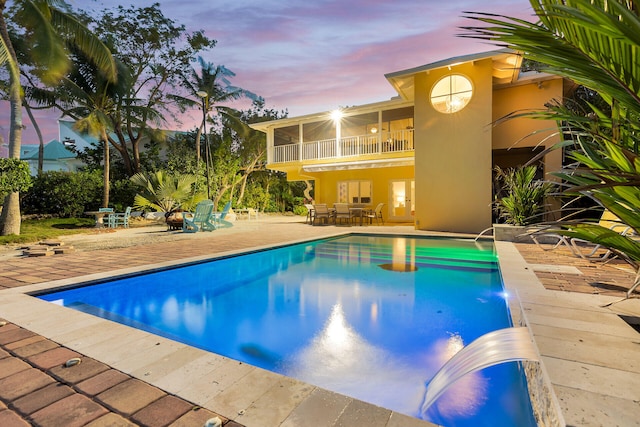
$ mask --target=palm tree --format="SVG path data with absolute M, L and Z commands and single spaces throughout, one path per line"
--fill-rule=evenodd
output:
M 471 32 L 463 36 L 483 39 L 522 52 L 525 57 L 542 63 L 542 71 L 565 77 L 598 93 L 606 103 L 606 111 L 591 104 L 589 113 L 581 115 L 559 104 L 553 105 L 546 111 L 533 113 L 517 113 L 513 115 L 557 120 L 566 139 L 555 147 L 569 150 L 569 156 L 576 162 L 555 174 L 569 183 L 568 194 L 588 196 L 612 212 L 636 232 L 640 234 L 640 100 L 640 20 L 637 3 L 627 0 L 531 0 L 531 4 L 539 20 L 537 24 L 499 15 L 472 13 L 467 17 L 486 24 L 482 26 L 464 27 Z M 612 249 L 636 266 L 640 263 L 640 243 L 591 222 L 579 220 L 561 222 L 557 231 L 562 234 L 583 239 Z M 640 283 L 640 273 L 632 289 Z
M 117 60 L 118 78 L 116 82 L 112 82 L 104 76 L 92 61 L 80 52 L 73 52 L 72 57 L 74 61 L 73 69 L 61 81 L 55 92 L 57 94 L 55 107 L 59 108 L 63 114 L 75 120 L 74 127 L 81 132 L 96 136 L 103 146 L 103 194 L 102 207 L 108 207 L 109 201 L 110 161 L 110 143 L 108 133 L 111 129 L 113 121 L 111 119 L 116 113 L 118 103 L 127 96 L 130 79 L 130 74 L 126 66 Z
M 174 95 L 172 96 L 183 110 L 187 108 L 203 108 L 203 118 L 196 135 L 196 157 L 199 162 L 201 152 L 200 141 L 202 133 L 206 127 L 206 120 L 210 112 L 214 111 L 219 115 L 233 121 L 237 121 L 237 112 L 228 106 L 220 105 L 226 102 L 246 97 L 254 100 L 258 97 L 251 92 L 234 86 L 230 83 L 230 78 L 236 75 L 223 65 L 215 65 L 205 61 L 202 57 L 198 57 L 200 68 L 200 74 L 196 69 L 192 69 L 190 74 L 183 77 L 183 87 L 187 90 L 188 96 Z
M 70 43 L 76 46 L 96 63 L 98 67 L 110 80 L 115 81 L 117 74 L 113 58 L 108 48 L 71 14 L 56 7 L 60 2 L 53 0 L 13 0 L 12 17 L 19 26 L 27 30 L 23 36 L 27 39 L 33 63 L 48 71 L 41 76 L 44 83 L 55 84 L 68 71 L 70 63 L 65 44 Z M 9 157 L 20 159 L 22 127 L 22 99 L 23 93 L 20 77 L 20 66 L 7 28 L 6 15 L 6 0 L 0 0 L 0 65 L 6 64 L 9 72 L 9 100 L 11 108 L 11 118 L 9 140 Z M 18 193 L 11 193 L 5 199 L 0 217 L 0 235 L 20 234 L 20 210 Z

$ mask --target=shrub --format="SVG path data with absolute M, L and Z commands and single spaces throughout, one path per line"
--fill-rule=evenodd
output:
M 504 219 L 507 224 L 520 225 L 527 225 L 542 221 L 542 214 L 544 211 L 545 198 L 551 194 L 554 188 L 553 184 L 535 179 L 537 167 L 532 165 L 532 166 L 521 167 L 504 170 L 498 167 L 495 168 L 498 180 L 502 183 L 505 195 L 497 201 L 496 209 L 501 219 Z
M 4 199 L 6 194 L 14 192 L 25 192 L 31 187 L 32 183 L 28 163 L 17 159 L 0 158 L 0 199 Z
M 87 210 L 97 209 L 101 202 L 102 194 L 102 175 L 101 171 L 85 172 L 67 172 L 51 171 L 43 173 L 34 179 L 34 185 L 24 196 L 21 201 L 23 212 L 27 214 L 50 214 L 65 217 L 75 217 L 80 216 Z

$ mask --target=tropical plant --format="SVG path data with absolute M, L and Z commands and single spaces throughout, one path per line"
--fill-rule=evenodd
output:
M 71 43 L 95 61 L 101 71 L 110 79 L 115 80 L 117 73 L 109 49 L 70 13 L 54 6 L 64 3 L 52 0 L 14 0 L 11 17 L 23 31 L 22 38 L 29 47 L 29 53 L 34 63 L 44 71 L 40 77 L 43 82 L 49 84 L 56 84 L 69 68 L 69 60 L 66 46 Z M 22 99 L 23 93 L 20 77 L 20 66 L 8 29 L 6 19 L 6 0 L 0 0 L 0 65 L 7 65 L 9 77 L 8 97 L 11 109 L 11 116 L 9 140 L 9 158 L 20 159 L 22 124 Z M 6 196 L 0 218 L 0 235 L 20 234 L 20 217 L 19 192 L 12 192 Z
M 28 163 L 17 159 L 12 159 L 0 158 L 0 197 L 3 198 L 8 194 L 14 192 L 23 192 L 28 190 L 33 185 L 31 177 Z
M 495 209 L 501 219 L 502 219 L 508 224 L 523 226 L 543 221 L 543 215 L 545 208 L 545 199 L 551 194 L 554 189 L 554 184 L 536 179 L 537 166 L 530 165 L 530 166 L 511 168 L 504 170 L 499 167 L 495 168 L 496 176 L 496 180 L 501 183 L 502 190 L 505 194 L 496 200 Z
M 565 139 L 553 149 L 564 148 L 575 162 L 556 174 L 570 185 L 565 192 L 593 198 L 598 204 L 614 213 L 638 234 L 640 230 L 640 157 L 640 65 L 638 60 L 640 49 L 640 20 L 637 2 L 626 0 L 530 0 L 539 22 L 535 23 L 499 15 L 472 13 L 467 16 L 486 25 L 466 28 L 470 32 L 464 36 L 483 39 L 522 52 L 526 57 L 543 64 L 540 70 L 562 76 L 599 93 L 606 104 L 606 109 L 590 104 L 587 114 L 579 114 L 559 104 L 551 105 L 547 111 L 532 113 L 516 113 L 512 115 L 546 119 L 557 119 Z M 640 262 L 640 243 L 587 221 L 578 220 L 559 222 L 559 233 L 584 239 L 611 248 L 636 263 Z
M 196 176 L 188 174 L 168 174 L 163 171 L 157 171 L 148 175 L 141 173 L 135 174 L 130 180 L 138 187 L 140 191 L 135 197 L 133 207 L 141 210 L 152 210 L 158 212 L 171 212 L 178 209 L 189 210 L 193 209 L 198 202 L 206 199 L 206 193 L 195 191 Z

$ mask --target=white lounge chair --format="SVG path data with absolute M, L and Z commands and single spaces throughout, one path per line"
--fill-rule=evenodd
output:
M 570 244 L 574 253 L 578 256 L 584 259 L 594 261 L 602 261 L 611 259 L 615 257 L 614 252 L 599 244 L 594 244 L 586 240 L 578 238 L 570 238 Z M 633 229 L 621 221 L 618 217 L 608 210 L 605 209 L 598 223 L 600 226 L 616 232 L 624 236 L 627 236 L 633 233 Z

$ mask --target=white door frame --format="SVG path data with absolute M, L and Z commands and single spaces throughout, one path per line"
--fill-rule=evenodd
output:
M 389 181 L 388 202 L 388 220 L 392 222 L 410 222 L 414 221 L 415 202 L 415 179 L 395 179 Z

